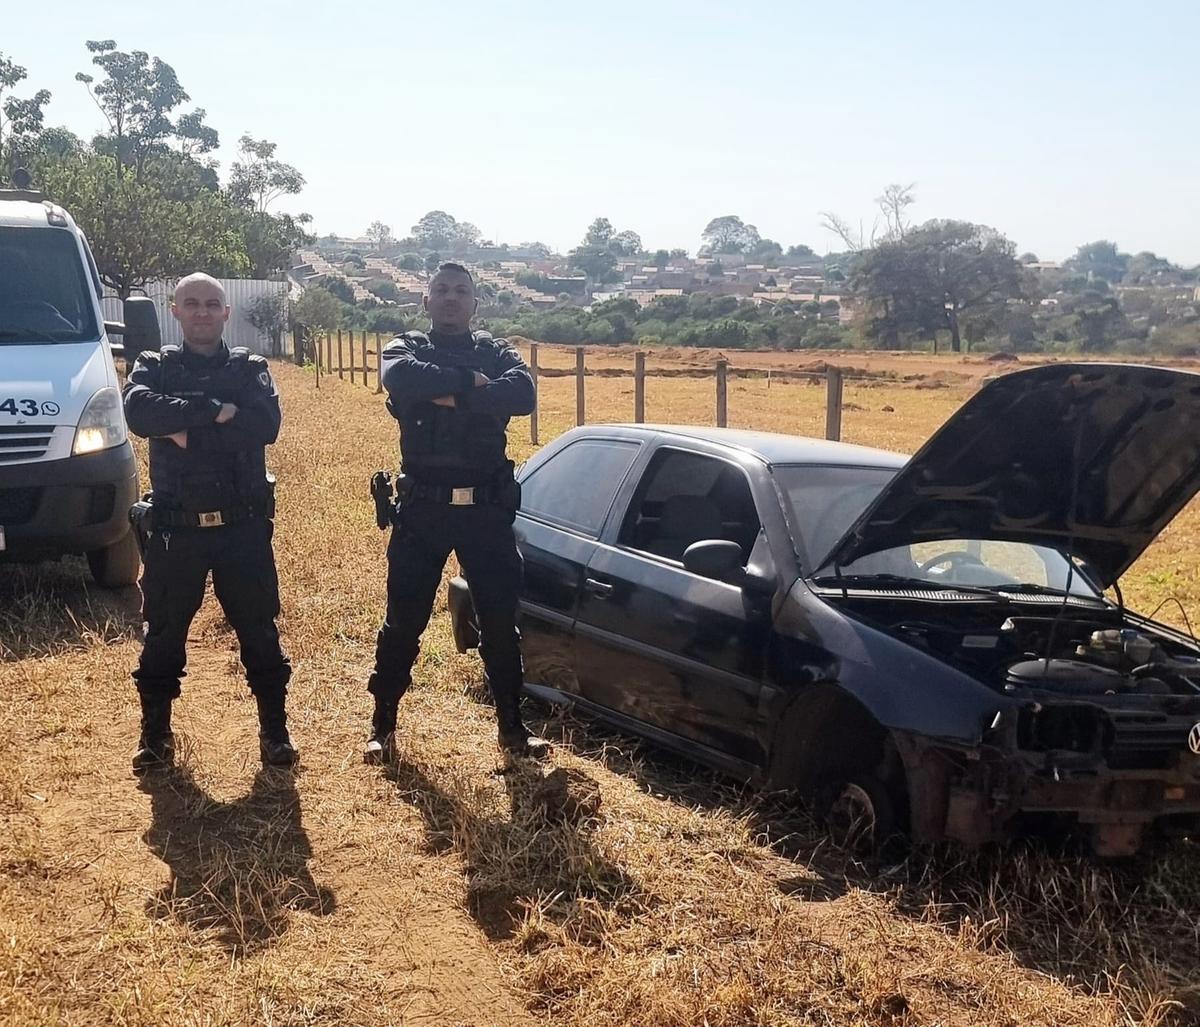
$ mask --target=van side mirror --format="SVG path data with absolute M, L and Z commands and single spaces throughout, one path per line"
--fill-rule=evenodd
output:
M 135 357 L 143 351 L 150 350 L 157 351 L 161 349 L 161 334 L 155 302 L 148 297 L 130 297 L 123 301 L 124 331 L 124 351 L 127 358 Z

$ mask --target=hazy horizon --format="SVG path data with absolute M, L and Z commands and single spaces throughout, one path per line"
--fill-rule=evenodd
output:
M 90 138 L 104 122 L 74 73 L 93 70 L 84 40 L 112 38 L 123 49 L 142 49 L 172 65 L 192 101 L 221 134 L 220 169 L 224 180 L 243 132 L 278 143 L 278 157 L 300 168 L 309 184 L 278 209 L 310 212 L 316 233 L 358 236 L 376 219 L 403 237 L 422 214 L 436 208 L 478 225 L 484 238 L 515 244 L 539 239 L 562 253 L 576 245 L 597 215 L 639 233 L 647 249 L 683 247 L 695 254 L 704 225 L 714 216 L 735 214 L 784 246 L 805 242 L 819 252 L 843 248 L 818 222 L 826 209 L 870 230 L 876 197 L 889 182 L 915 183 L 914 222 L 945 216 L 988 224 L 1043 260 L 1063 260 L 1084 243 L 1106 237 L 1132 253 L 1148 249 L 1182 265 L 1200 264 L 1200 137 L 1193 125 L 1200 76 L 1191 52 L 1200 24 L 1198 7 L 1170 1 L 1142 20 L 1115 3 L 1007 6 L 1004 18 L 942 2 L 901 9 L 875 2 L 829 7 L 791 3 L 744 14 L 710 3 L 665 3 L 618 18 L 535 1 L 517 13 L 467 0 L 448 8 L 399 8 L 371 2 L 332 9 L 307 5 L 212 3 L 148 22 L 143 4 L 93 5 L 64 0 L 50 32 L 33 17 L 6 23 L 0 51 L 30 72 L 15 95 L 52 90 L 46 121 Z

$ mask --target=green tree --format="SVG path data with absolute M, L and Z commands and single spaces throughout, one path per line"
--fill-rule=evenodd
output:
M 852 285 L 871 311 L 867 334 L 883 338 L 889 348 L 898 346 L 900 333 L 931 334 L 942 328 L 950 332 L 953 351 L 961 351 L 961 318 L 966 314 L 979 319 L 1021 295 L 1023 281 L 1012 243 L 990 228 L 965 222 L 932 220 L 915 229 L 908 229 L 904 238 L 886 241 L 859 256 Z
M 116 157 L 88 153 L 77 160 L 45 164 L 40 171 L 45 191 L 69 208 L 88 237 L 102 281 L 124 298 L 153 280 L 169 280 L 200 269 L 219 277 L 242 277 L 250 269 L 240 228 L 239 213 L 221 192 L 203 187 L 195 163 L 180 156 L 152 161 L 144 167 L 141 179 L 118 173 Z
M 116 175 L 121 178 L 128 169 L 140 180 L 149 159 L 173 139 L 178 140 L 189 156 L 215 149 L 219 141 L 216 132 L 203 124 L 204 111 L 195 111 L 175 122 L 170 115 L 189 98 L 170 65 L 141 51 L 120 51 L 113 40 L 88 40 L 85 47 L 94 55 L 92 61 L 104 74 L 98 82 L 93 75 L 82 72 L 76 74 L 76 80 L 83 83 L 107 122 L 109 131 L 96 139 L 96 150 L 114 157 Z
M 273 203 L 284 196 L 299 194 L 305 184 L 305 179 L 298 169 L 275 158 L 277 144 L 264 139 L 258 140 L 246 133 L 239 138 L 239 158 L 231 166 L 229 189 L 231 197 L 238 203 L 258 213 L 266 213 Z
M 318 281 L 317 286 L 331 294 L 346 304 L 354 304 L 354 289 L 350 282 L 339 275 L 328 274 L 321 277 Z
M 702 238 L 709 252 L 713 254 L 729 254 L 744 253 L 754 248 L 761 240 L 757 229 L 752 225 L 745 224 L 740 217 L 732 214 L 714 218 L 708 223 L 702 233 Z
M 52 96 L 48 90 L 42 89 L 25 99 L 13 96 L 11 90 L 27 77 L 27 71 L 0 53 L 0 185 L 5 184 L 14 167 L 28 161 L 43 129 L 44 109 Z
M 616 258 L 610 245 L 613 240 L 613 228 L 607 218 L 600 217 L 594 220 L 589 226 L 582 243 L 568 254 L 568 263 L 571 268 L 582 270 L 593 283 L 600 284 L 620 279 L 616 271 Z
M 394 242 L 390 226 L 378 221 L 373 221 L 367 229 L 366 236 L 376 251 L 382 251 Z
M 583 246 L 602 248 L 607 247 L 614 235 L 614 228 L 608 218 L 598 217 L 589 225 L 583 241 Z
M 807 260 L 816 258 L 816 254 L 811 247 L 803 244 L 798 244 L 788 247 L 785 255 L 789 258 Z
M 651 258 L 652 263 L 661 270 L 663 268 L 667 266 L 670 260 L 670 253 L 665 249 L 660 249 L 655 251 Z
M 747 256 L 764 263 L 777 261 L 783 257 L 783 250 L 781 244 L 773 240 L 767 239 L 761 239 L 747 251 Z
M 1125 275 L 1130 259 L 1128 254 L 1120 252 L 1116 243 L 1106 240 L 1100 240 L 1080 246 L 1075 255 L 1065 262 L 1065 267 L 1089 278 L 1099 278 L 1111 284 L 1120 281 Z
M 328 332 L 335 330 L 341 325 L 344 309 L 344 305 L 334 294 L 319 286 L 313 285 L 305 288 L 303 293 L 292 306 L 292 323 L 304 326 L 311 331 Z
M 617 256 L 633 257 L 643 252 L 643 245 L 640 236 L 632 230 L 624 230 L 612 236 L 609 246 Z
M 289 321 L 289 304 L 286 292 L 281 291 L 258 297 L 250 306 L 245 315 L 246 320 L 259 331 L 268 334 L 271 342 L 273 356 L 279 356 L 282 348 L 282 332 L 287 328 Z

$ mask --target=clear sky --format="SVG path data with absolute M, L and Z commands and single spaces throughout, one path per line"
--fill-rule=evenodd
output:
M 913 218 L 954 217 L 990 224 L 1044 259 L 1064 259 L 1082 242 L 1109 237 L 1130 253 L 1148 248 L 1180 263 L 1200 264 L 1200 2 L 1168 0 L 1143 8 L 1128 2 L 841 2 L 574 4 L 564 0 L 517 3 L 254 0 L 164 4 L 58 0 L 0 20 L 0 50 L 30 70 L 24 89 L 50 88 L 49 120 L 89 137 L 102 123 L 74 72 L 90 69 L 84 39 L 109 39 L 164 59 L 221 136 L 223 173 L 243 132 L 272 140 L 309 181 L 303 195 L 283 209 L 310 211 L 319 233 L 359 234 L 376 218 L 402 236 L 425 211 L 438 208 L 476 224 L 487 238 L 514 243 L 537 238 L 561 250 L 575 245 L 596 215 L 639 232 L 648 248 L 683 246 L 695 252 L 703 226 L 715 215 L 736 214 L 785 246 L 802 241 L 821 251 L 838 247 L 818 221 L 824 209 L 871 226 L 874 199 L 888 182 L 916 183 Z

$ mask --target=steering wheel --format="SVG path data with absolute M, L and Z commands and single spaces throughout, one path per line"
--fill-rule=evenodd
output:
M 922 563 L 919 568 L 921 573 L 927 573 L 933 568 L 942 564 L 946 564 L 948 570 L 953 571 L 962 566 L 979 567 L 988 568 L 983 560 L 971 553 L 964 551 L 955 550 L 942 553 Z
M 37 323 L 23 326 L 35 330 L 74 330 L 76 326 L 63 316 L 59 310 L 51 303 L 39 300 L 17 300 L 6 305 L 9 312 L 30 317 Z M 43 329 L 40 324 L 50 324 L 51 328 Z

